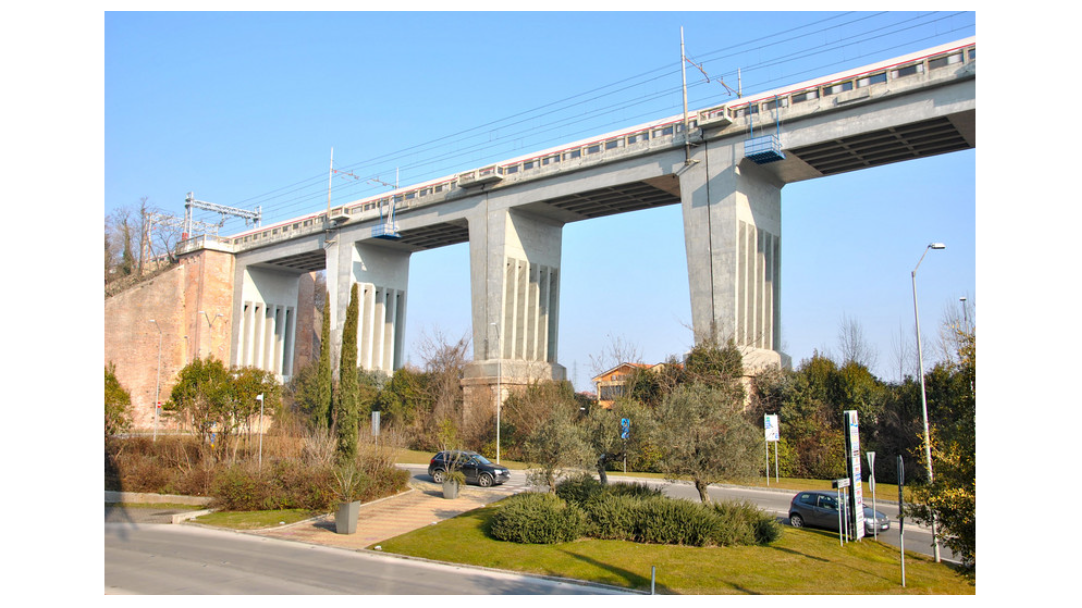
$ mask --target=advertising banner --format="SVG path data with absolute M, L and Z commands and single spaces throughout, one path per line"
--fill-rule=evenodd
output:
M 846 410 L 844 414 L 845 426 L 845 441 L 847 453 L 846 460 L 847 473 L 851 484 L 849 495 L 849 508 L 851 515 L 852 531 L 854 539 L 861 539 L 864 535 L 864 519 L 861 474 L 861 459 L 860 455 L 858 413 L 854 410 Z

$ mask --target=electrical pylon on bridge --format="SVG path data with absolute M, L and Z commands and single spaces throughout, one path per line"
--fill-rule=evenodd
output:
M 192 215 L 192 209 L 197 208 L 220 213 L 222 217 L 219 227 L 223 224 L 227 215 L 230 215 L 243 218 L 247 226 L 250 221 L 254 221 L 254 225 L 258 227 L 261 220 L 261 207 L 256 207 L 254 211 L 230 207 L 195 199 L 193 192 L 188 192 L 185 201 L 185 233 L 184 238 L 191 238 L 193 224 Z

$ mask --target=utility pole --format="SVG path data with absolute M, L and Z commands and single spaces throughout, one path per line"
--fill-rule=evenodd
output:
M 332 146 L 330 156 L 330 164 L 328 176 L 328 185 L 327 208 L 326 222 L 329 226 L 331 207 L 331 194 L 334 170 L 333 167 L 333 148 Z
M 680 29 L 681 41 L 681 64 L 682 82 L 684 126 L 685 152 L 685 163 L 691 163 L 690 150 L 690 135 L 688 111 L 686 71 L 686 58 L 684 40 L 684 31 L 682 25 Z

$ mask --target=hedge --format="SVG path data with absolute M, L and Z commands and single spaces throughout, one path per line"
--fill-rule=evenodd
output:
M 661 491 L 642 484 L 616 484 L 604 486 L 586 475 L 560 483 L 555 494 L 524 493 L 507 500 L 492 519 L 491 536 L 500 540 L 533 544 L 566 542 L 585 536 L 602 539 L 623 540 L 646 543 L 700 546 L 768 545 L 779 537 L 780 529 L 774 518 L 747 502 L 724 502 L 708 505 L 664 496 Z

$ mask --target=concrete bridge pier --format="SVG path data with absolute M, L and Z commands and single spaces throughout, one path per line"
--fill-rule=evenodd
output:
M 362 369 L 382 372 L 390 376 L 403 363 L 406 313 L 406 299 L 410 252 L 374 239 L 349 241 L 340 233 L 327 248 L 328 306 L 331 316 L 331 348 L 334 373 L 337 378 L 346 313 L 354 283 L 358 284 L 358 366 Z
M 467 366 L 463 383 L 467 403 L 471 403 L 480 393 L 496 394 L 494 389 L 500 385 L 504 397 L 513 386 L 523 386 L 536 381 L 566 379 L 566 369 L 557 363 L 560 268 L 563 224 L 558 221 L 508 207 L 492 208 L 487 203 L 480 212 L 469 218 L 474 361 Z
M 691 163 L 679 175 L 685 232 L 693 327 L 697 341 L 710 338 L 724 345 L 731 337 L 744 353 L 745 366 L 751 368 L 773 365 L 789 365 L 789 358 L 780 351 L 781 190 L 783 183 L 758 165 L 744 157 L 743 142 L 723 143 L 707 141 L 692 149 Z
M 272 372 L 288 380 L 293 372 L 299 293 L 299 275 L 267 268 L 248 266 L 237 268 L 237 283 L 240 287 L 240 297 L 234 304 L 234 318 L 240 321 L 234 325 L 235 341 L 233 345 L 234 363 L 239 366 L 252 366 Z

